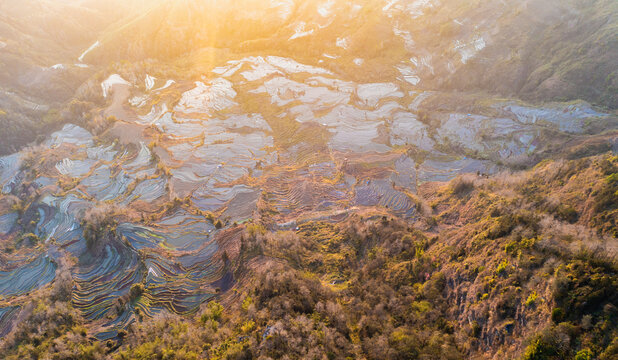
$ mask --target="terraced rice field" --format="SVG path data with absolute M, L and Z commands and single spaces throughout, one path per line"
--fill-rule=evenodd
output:
M 11 324 L 16 318 L 20 311 L 20 307 L 15 306 L 0 308 L 0 336 L 5 336 L 9 332 Z
M 234 284 L 233 274 L 227 272 L 222 236 L 227 229 L 268 213 L 273 229 L 294 229 L 299 223 L 313 219 L 339 221 L 356 209 L 375 208 L 413 219 L 419 209 L 414 197 L 418 184 L 433 181 L 447 181 L 461 173 L 492 173 L 500 170 L 497 159 L 537 152 L 545 130 L 573 133 L 585 131 L 586 119 L 604 117 L 582 104 L 534 109 L 516 103 L 495 103 L 501 117 L 444 111 L 436 115 L 438 130 L 434 132 L 418 113 L 419 105 L 436 94 L 409 91 L 413 74 L 402 71 L 403 77 L 392 82 L 358 83 L 336 78 L 331 71 L 278 56 L 247 57 L 221 65 L 197 82 L 158 78 L 145 74 L 137 85 L 113 73 L 101 85 L 102 95 L 111 101 L 110 109 L 128 116 L 119 119 L 108 135 L 130 126 L 135 133 L 118 141 L 107 135 L 95 137 L 85 129 L 70 123 L 34 149 L 0 158 L 0 201 L 19 203 L 18 196 L 24 188 L 36 188 L 38 195 L 27 209 L 0 206 L 0 239 L 15 239 L 14 251 L 0 256 L 0 334 L 4 334 L 20 310 L 16 304 L 30 293 L 51 286 L 59 271 L 68 271 L 75 282 L 72 304 L 97 325 L 97 338 L 113 338 L 139 315 L 149 317 L 162 312 L 193 314 L 203 302 Z M 142 283 L 143 293 L 132 299 L 131 287 Z M 555 121 L 566 109 L 570 115 L 567 123 Z M 36 163 L 39 171 L 34 175 L 24 163 Z M 298 28 L 297 38 L 312 30 Z M 181 95 L 174 101 L 167 95 L 175 91 Z M 280 2 L 282 16 L 287 15 L 285 2 Z M 468 56 L 468 45 L 463 46 L 462 58 Z M 464 154 L 475 151 L 481 155 L 476 158 Z M 327 3 L 320 11 L 325 14 L 330 11 Z M 73 259 L 61 268 L 65 257 Z M 395 1 L 385 11 L 398 7 Z
M 50 283 L 55 277 L 56 266 L 49 256 L 42 254 L 33 259 L 20 259 L 21 261 L 8 262 L 9 269 L 0 272 L 0 296 L 6 297 L 24 294 L 32 290 Z M 12 269 L 9 267 L 14 264 L 18 265 Z

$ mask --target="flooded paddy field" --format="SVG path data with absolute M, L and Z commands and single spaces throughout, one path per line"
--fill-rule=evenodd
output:
M 293 229 L 304 221 L 342 221 L 350 212 L 375 209 L 413 220 L 422 207 L 415 194 L 422 183 L 448 181 L 462 173 L 491 174 L 504 170 L 504 162 L 514 157 L 532 157 L 552 144 L 550 137 L 573 137 L 586 132 L 591 121 L 610 117 L 584 104 L 556 104 L 539 109 L 518 102 L 496 101 L 478 113 L 465 113 L 459 109 L 424 112 L 422 103 L 440 94 L 411 92 L 414 74 L 405 69 L 403 78 L 376 83 L 358 83 L 336 77 L 332 71 L 278 56 L 254 56 L 230 61 L 204 74 L 199 82 L 140 74 L 140 83 L 132 83 L 117 74 L 110 74 L 101 85 L 102 96 L 108 100 L 107 113 L 122 114 L 108 132 L 97 137 L 81 126 L 69 124 L 52 134 L 40 145 L 0 159 L 0 239 L 4 247 L 12 250 L 0 256 L 0 334 L 6 333 L 20 310 L 19 301 L 31 293 L 52 287 L 61 272 L 69 274 L 75 283 L 72 304 L 96 325 L 96 338 L 111 339 L 136 319 L 166 312 L 193 315 L 202 303 L 228 288 L 236 281 L 225 265 L 232 246 L 224 233 L 253 219 L 265 220 L 272 231 Z M 461 59 L 472 57 L 479 41 L 461 45 Z

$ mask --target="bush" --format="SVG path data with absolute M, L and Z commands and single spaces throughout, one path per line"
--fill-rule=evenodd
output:
M 499 264 L 498 265 L 496 269 L 496 274 L 500 275 L 504 273 L 505 273 L 509 266 L 510 265 L 507 259 L 503 259 L 501 263 Z
M 129 297 L 130 301 L 135 301 L 140 298 L 143 294 L 145 290 L 144 286 L 140 283 L 136 283 L 131 286 L 129 293 Z
M 538 293 L 537 295 L 536 291 L 533 291 L 528 297 L 525 302 L 525 305 L 529 307 L 530 307 L 536 304 L 536 300 L 538 299 Z
M 600 213 L 606 211 L 614 210 L 618 208 L 618 173 L 613 173 L 605 178 L 604 185 L 601 189 L 596 195 L 595 200 L 595 212 Z
M 564 221 L 566 221 L 570 223 L 574 223 L 577 222 L 579 216 L 577 212 L 573 207 L 569 206 L 565 206 L 563 205 L 558 208 L 557 212 L 558 218 L 559 218 Z
M 33 246 L 41 242 L 41 239 L 36 235 L 32 233 L 28 233 L 20 236 L 18 240 L 17 239 L 17 244 L 19 244 L 29 246 Z
M 540 334 L 534 337 L 529 345 L 525 349 L 522 359 L 525 360 L 561 360 L 567 358 L 568 346 L 568 342 L 570 342 L 570 337 L 567 335 L 559 332 L 552 328 L 544 331 Z
M 82 221 L 83 233 L 88 249 L 92 251 L 99 248 L 114 236 L 115 230 L 117 223 L 113 216 L 116 210 L 109 206 L 105 205 L 105 206 L 94 208 L 87 211 Z
M 211 301 L 206 305 L 206 309 L 202 313 L 200 318 L 201 322 L 205 324 L 209 320 L 217 321 L 217 322 L 221 320 L 222 315 L 224 309 L 222 305 L 215 301 Z
M 397 351 L 396 359 L 414 359 L 418 357 L 419 353 L 420 344 L 417 336 L 409 332 L 409 330 L 400 328 L 393 331 L 390 336 L 389 341 L 390 345 Z
M 556 303 L 564 310 L 567 318 L 572 319 L 581 317 L 585 314 L 602 311 L 604 305 L 610 303 L 612 299 L 618 298 L 618 279 L 604 272 L 602 268 L 593 267 L 590 263 L 580 260 L 574 260 L 564 267 L 560 268 L 556 275 L 556 280 L 554 284 L 554 295 Z
M 471 192 L 474 188 L 474 177 L 471 175 L 462 175 L 452 180 L 450 184 L 450 189 L 453 194 L 460 197 L 466 195 Z
M 562 308 L 558 307 L 557 307 L 552 310 L 552 321 L 555 323 L 560 323 L 564 318 L 564 311 Z
M 487 237 L 490 239 L 496 239 L 510 234 L 517 224 L 513 216 L 509 215 L 504 215 L 496 218 L 493 223 L 490 227 L 487 232 Z
M 574 359 L 575 360 L 591 360 L 594 358 L 593 355 L 592 351 L 589 349 L 584 349 L 577 352 L 577 353 Z

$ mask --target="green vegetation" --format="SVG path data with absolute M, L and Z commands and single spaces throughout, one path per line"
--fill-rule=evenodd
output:
M 529 153 L 508 161 L 482 148 L 509 150 L 493 144 L 504 139 L 485 130 L 479 149 L 470 149 L 435 130 L 453 113 L 483 115 L 503 120 L 517 116 L 486 91 L 537 101 L 585 99 L 611 113 L 617 107 L 616 0 L 529 1 L 525 2 L 443 0 L 439 6 L 424 6 L 417 16 L 385 13 L 384 2 L 368 1 L 347 19 L 349 2 L 336 1 L 337 15 L 318 19 L 312 1 L 297 1 L 289 19 L 246 6 L 269 3 L 262 0 L 232 1 L 153 1 L 140 14 L 122 10 L 96 12 L 84 4 L 55 13 L 70 23 L 45 20 L 59 35 L 74 29 L 75 12 L 100 14 L 94 33 L 39 51 L 43 31 L 29 32 L 24 14 L 5 26 L 20 34 L 0 55 L 0 155 L 11 152 L 71 122 L 91 131 L 98 149 L 62 145 L 57 152 L 34 147 L 23 157 L 19 185 L 0 198 L 0 209 L 10 233 L 0 239 L 0 279 L 30 257 L 48 255 L 49 285 L 33 286 L 12 297 L 0 296 L 0 309 L 19 309 L 15 319 L 0 313 L 0 330 L 12 328 L 0 341 L 1 359 L 436 359 L 489 358 L 605 360 L 618 359 L 618 158 L 610 152 L 615 146 L 615 115 L 587 121 L 583 134 L 561 132 L 541 118 L 507 139 L 517 152 L 526 152 L 525 139 L 534 131 Z M 253 65 L 245 64 L 230 76 L 239 106 L 216 112 L 216 87 L 201 95 L 209 113 L 166 117 L 142 128 L 120 114 L 142 116 L 164 104 L 172 110 L 197 78 L 206 83 L 217 74 L 211 69 L 233 59 L 268 55 L 285 56 L 332 71 L 319 76 L 288 72 L 289 81 L 329 82 L 351 97 L 308 110 L 292 97 L 315 98 L 310 92 L 274 89 L 282 100 L 291 100 L 285 109 L 256 87 L 264 85 L 241 75 Z M 360 104 L 361 94 L 347 83 L 394 82 L 404 96 L 382 100 L 379 108 L 363 107 L 366 119 L 394 109 L 378 128 L 380 145 L 398 140 L 386 131 L 409 126 L 423 133 L 413 120 L 394 116 L 407 114 L 418 119 L 437 143 L 433 152 L 402 142 L 387 153 L 349 154 L 332 143 L 340 135 L 330 118 Z M 219 121 L 231 124 L 247 114 L 266 120 L 265 139 L 246 136 L 246 141 L 273 144 L 258 151 L 274 155 L 253 164 L 259 152 L 239 147 L 243 165 L 227 165 L 211 157 L 236 143 L 218 135 Z M 144 94 L 143 74 L 177 82 L 167 90 L 149 90 L 147 105 L 131 110 L 125 102 L 101 97 L 101 81 L 115 71 L 136 85 L 126 92 L 137 99 Z M 74 152 L 81 152 L 82 166 L 117 179 L 124 195 L 99 203 L 83 177 L 59 176 L 60 166 Z M 521 173 L 463 174 L 448 183 L 422 183 L 428 177 L 443 175 L 442 160 L 456 160 L 464 162 L 463 155 Z M 48 66 L 54 63 L 73 64 L 82 46 L 97 36 L 103 44 L 89 55 L 90 68 L 53 72 Z M 409 218 L 399 218 L 394 206 L 360 206 L 364 197 L 409 206 Z M 122 162 L 141 158 L 137 144 L 144 139 L 152 153 L 149 161 L 157 170 Z M 405 81 L 395 66 L 412 65 L 421 82 L 415 87 Z M 187 122 L 191 138 L 164 132 L 169 122 Z M 290 41 L 291 32 L 302 19 L 312 35 Z M 104 295 L 92 295 L 87 274 L 94 274 Z M 120 134 L 110 162 L 103 143 Z M 212 186 L 218 194 L 200 204 L 193 200 Z M 454 43 L 479 53 L 464 62 Z M 234 128 L 234 135 L 253 134 L 253 127 Z M 116 284 L 108 277 L 112 264 L 119 267 Z M 81 220 L 80 235 L 65 215 Z M 169 242 L 163 234 L 171 226 L 179 228 Z M 184 154 L 186 147 L 200 147 L 204 154 Z M 303 120 L 307 113 L 332 125 Z M 48 240 L 49 224 L 62 222 Z M 185 167 L 180 154 L 199 164 Z M 68 193 L 92 203 L 61 198 Z M 260 82 L 281 76 L 274 70 Z M 124 1 L 109 0 L 106 6 L 117 7 Z M 382 190 L 390 182 L 397 195 Z M 0 6 L 8 12 L 26 6 Z M 195 238 L 182 231 L 195 226 Z M 181 223 L 179 212 L 192 215 Z M 203 124 L 207 132 L 190 130 Z
M 86 239 L 86 244 L 89 250 L 94 251 L 101 248 L 106 242 L 113 238 L 117 223 L 113 216 L 113 210 L 106 206 L 102 206 L 104 207 L 91 209 L 85 216 L 84 220 L 82 221 L 84 238 Z
M 538 293 L 537 295 L 536 291 L 533 291 L 528 297 L 525 302 L 524 304 L 529 307 L 532 306 L 534 306 L 536 304 L 538 297 Z
M 593 221 L 599 228 L 602 231 L 612 231 L 614 237 L 618 236 L 618 224 L 616 220 L 618 217 L 618 169 L 616 165 L 618 163 L 618 159 L 614 158 L 605 160 L 602 165 L 602 171 L 606 176 L 601 183 L 603 185 L 597 191 L 594 204 L 594 208 L 596 215 Z
M 78 334 L 85 321 L 64 302 L 36 304 L 42 300 L 33 300 L 38 323 L 49 331 L 33 336 L 31 319 L 20 325 L 2 348 L 9 358 L 34 356 L 59 358 L 72 351 L 82 357 L 125 359 L 233 359 L 272 358 L 458 359 L 481 355 L 489 345 L 494 353 L 529 359 L 614 359 L 618 351 L 618 281 L 616 260 L 581 251 L 569 251 L 562 241 L 576 241 L 560 234 L 570 228 L 572 220 L 555 216 L 551 222 L 542 219 L 554 214 L 552 207 L 546 205 L 537 195 L 549 196 L 558 191 L 566 199 L 581 188 L 578 182 L 608 178 L 602 169 L 614 167 L 616 159 L 604 156 L 584 162 L 546 162 L 513 182 L 502 182 L 498 179 L 479 180 L 461 196 L 457 180 L 433 193 L 437 232 L 425 232 L 400 219 L 382 215 L 356 214 L 339 223 L 308 221 L 293 231 L 272 232 L 256 221 L 243 225 L 239 255 L 224 255 L 240 282 L 234 289 L 202 305 L 197 314 L 159 316 L 151 319 L 142 316 L 116 339 L 104 346 Z M 138 283 L 129 289 L 128 301 L 137 302 L 146 290 Z M 577 214 L 589 203 L 570 201 Z M 589 224 L 590 218 L 579 216 L 574 224 Z M 555 174 L 550 182 L 537 182 L 549 174 Z M 58 338 L 67 341 L 67 347 L 58 347 Z M 519 191 L 507 191 L 509 198 L 502 196 L 511 186 Z M 589 201 L 597 201 L 598 190 Z M 608 181 L 596 184 L 602 189 Z M 586 238 L 590 246 L 596 239 Z M 54 313 L 61 309 L 60 319 Z
M 77 311 L 73 309 L 69 303 L 59 301 L 55 302 L 40 300 L 28 304 L 24 310 L 26 315 L 24 321 L 20 322 L 12 333 L 7 337 L 3 339 L 3 358 L 8 360 L 49 358 L 56 359 L 100 359 L 108 350 L 101 343 L 95 342 L 89 337 L 82 318 Z
M 131 302 L 135 302 L 137 300 L 143 295 L 145 289 L 144 288 L 143 284 L 133 284 L 130 289 L 129 294 L 129 299 Z

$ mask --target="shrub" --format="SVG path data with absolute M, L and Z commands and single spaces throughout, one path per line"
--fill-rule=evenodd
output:
M 492 226 L 488 229 L 487 236 L 490 239 L 496 239 L 510 234 L 513 229 L 516 225 L 516 222 L 513 216 L 509 215 L 504 215 L 496 218 Z
M 572 207 L 563 205 L 558 208 L 557 213 L 558 216 L 561 220 L 566 221 L 570 223 L 574 223 L 577 222 L 579 216 L 576 210 Z
M 593 358 L 593 354 L 591 350 L 589 349 L 583 349 L 578 352 L 577 353 L 574 359 L 575 360 L 592 360 Z
M 557 307 L 552 310 L 552 315 L 551 315 L 553 323 L 557 323 L 561 322 L 564 318 L 564 311 L 561 307 Z
M 246 334 L 249 333 L 254 330 L 256 325 L 254 321 L 249 320 L 242 324 L 241 328 L 241 332 Z
M 219 321 L 221 318 L 223 313 L 223 309 L 224 309 L 222 305 L 215 301 L 211 301 L 206 305 L 206 309 L 202 312 L 202 314 L 200 318 L 201 322 L 205 324 L 208 320 Z
M 404 359 L 413 359 L 418 357 L 419 353 L 419 349 L 421 345 L 418 339 L 418 336 L 415 336 L 409 332 L 409 330 L 400 328 L 393 331 L 390 336 L 389 341 L 390 345 L 398 352 L 397 358 Z
M 263 235 L 266 234 L 266 230 L 263 225 L 257 224 L 250 224 L 246 227 L 248 235 L 252 238 L 254 238 L 259 235 Z
M 136 283 L 131 286 L 129 293 L 129 297 L 130 301 L 135 301 L 140 298 L 143 294 L 145 290 L 143 284 L 139 283 Z
M 601 173 L 605 176 L 611 175 L 612 174 L 618 172 L 618 167 L 615 163 L 618 158 L 614 157 L 613 159 L 611 158 L 606 158 L 600 161 L 599 166 Z
M 498 265 L 496 269 L 496 274 L 500 274 L 498 275 L 505 273 L 509 265 L 510 265 L 507 259 L 503 259 L 501 263 L 499 264 Z
M 247 296 L 243 301 L 241 307 L 244 311 L 248 311 L 249 307 L 253 304 L 253 299 L 251 296 Z
M 453 194 L 460 197 L 466 195 L 474 189 L 474 177 L 470 175 L 462 175 L 452 180 L 450 184 L 450 189 Z
M 88 249 L 92 251 L 96 249 L 102 245 L 114 235 L 115 229 L 117 224 L 113 216 L 115 209 L 106 205 L 100 207 L 94 208 L 87 211 L 82 221 L 83 233 Z
M 481 335 L 482 329 L 481 325 L 476 321 L 473 321 L 472 325 L 471 326 L 471 336 L 477 338 Z
M 595 200 L 595 212 L 600 213 L 606 211 L 613 210 L 618 208 L 618 173 L 613 173 L 605 178 L 604 185 L 599 191 L 596 195 Z
M 556 275 L 556 279 L 554 283 L 554 295 L 557 305 L 564 309 L 566 316 L 570 319 L 574 319 L 589 313 L 602 311 L 604 304 L 610 303 L 610 299 L 614 299 L 618 297 L 618 279 L 603 272 L 603 268 L 598 268 L 593 266 L 588 262 L 580 260 L 574 260 L 565 266 L 560 268 Z
M 564 332 L 571 330 L 556 327 L 547 329 L 535 336 L 525 350 L 522 359 L 525 360 L 559 360 L 567 358 L 567 354 L 569 350 L 570 334 Z
M 514 318 L 516 316 L 517 308 L 521 301 L 518 296 L 517 291 L 513 287 L 509 287 L 500 297 L 496 304 L 496 313 L 500 319 Z
M 538 298 L 538 294 L 535 292 L 537 291 L 533 291 L 528 297 L 525 302 L 525 305 L 529 307 L 534 305 L 536 302 Z
M 41 242 L 40 238 L 36 235 L 32 233 L 29 233 L 21 235 L 17 241 L 17 244 L 23 244 L 27 246 L 33 246 Z

